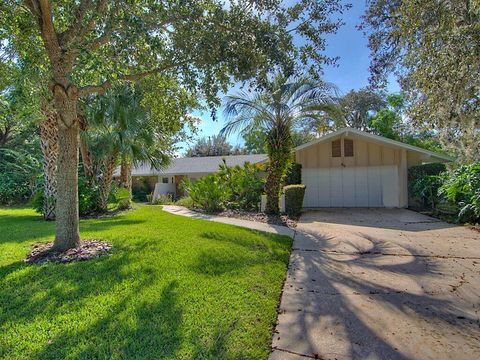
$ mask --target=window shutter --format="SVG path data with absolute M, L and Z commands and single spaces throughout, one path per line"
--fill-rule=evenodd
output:
M 344 156 L 347 157 L 352 157 L 354 156 L 353 141 L 354 140 L 348 139 L 344 139 Z
M 341 139 L 337 139 L 339 140 L 332 141 L 332 157 L 341 157 Z

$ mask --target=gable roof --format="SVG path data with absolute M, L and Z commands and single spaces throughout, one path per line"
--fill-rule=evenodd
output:
M 336 131 L 325 135 L 319 138 L 312 141 L 299 146 L 295 148 L 296 151 L 304 149 L 330 139 L 333 139 L 340 136 L 345 135 L 345 136 L 354 135 L 365 139 L 369 141 L 384 144 L 390 146 L 406 149 L 406 150 L 422 154 L 430 158 L 434 161 L 448 162 L 456 160 L 454 158 L 447 155 L 442 154 L 423 149 L 418 147 L 384 137 L 365 132 L 357 129 L 351 128 L 343 128 Z
M 174 158 L 168 166 L 162 169 L 153 169 L 149 163 L 142 163 L 132 169 L 132 176 L 147 176 L 154 175 L 193 174 L 197 173 L 200 174 L 217 172 L 224 159 L 225 159 L 227 166 L 233 167 L 238 165 L 242 166 L 247 162 L 254 164 L 263 162 L 267 160 L 267 155 L 263 154 L 256 154 L 254 155 L 238 155 L 222 156 L 200 157 L 194 157 Z M 114 175 L 118 177 L 118 168 Z

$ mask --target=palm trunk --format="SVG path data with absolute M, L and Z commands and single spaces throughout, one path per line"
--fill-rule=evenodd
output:
M 80 152 L 81 154 L 83 167 L 85 176 L 89 177 L 89 178 L 93 177 L 94 172 L 93 171 L 93 164 L 92 157 L 85 140 L 80 136 Z
M 115 168 L 117 158 L 117 154 L 116 152 L 110 156 L 105 160 L 104 169 L 102 176 L 99 182 L 99 208 L 103 211 L 107 210 L 108 203 L 108 199 L 113 179 L 113 175 Z
M 282 187 L 283 179 L 286 173 L 291 157 L 292 142 L 290 130 L 291 129 L 279 127 L 270 132 L 267 138 L 267 147 L 269 158 L 269 162 L 268 173 L 265 186 L 265 191 L 267 196 L 267 200 L 265 212 L 268 214 L 279 214 L 279 200 Z
M 43 215 L 45 220 L 55 220 L 55 214 L 57 190 L 57 162 L 59 150 L 58 135 L 58 122 L 56 112 L 43 109 L 42 111 L 46 119 L 40 124 L 40 133 L 41 149 L 43 156 L 44 184 L 44 194 Z
M 130 199 L 132 196 L 132 179 L 131 175 L 132 169 L 131 163 L 126 159 L 123 159 L 121 165 L 120 174 L 120 178 L 121 186 L 127 189 L 130 195 Z

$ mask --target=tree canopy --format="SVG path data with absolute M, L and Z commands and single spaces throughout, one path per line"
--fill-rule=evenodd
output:
M 214 135 L 212 136 L 199 138 L 186 152 L 187 157 L 219 156 L 237 155 L 245 153 L 245 150 L 241 148 L 232 146 L 227 140 L 225 136 L 219 135 Z
M 369 36 L 369 45 L 372 53 L 371 72 L 371 82 L 375 85 L 385 85 L 390 73 L 396 74 L 406 95 L 409 105 L 409 115 L 417 125 L 426 125 L 438 133 L 444 145 L 454 151 L 464 160 L 480 158 L 480 2 L 470 0 L 434 0 L 370 0 L 361 27 Z

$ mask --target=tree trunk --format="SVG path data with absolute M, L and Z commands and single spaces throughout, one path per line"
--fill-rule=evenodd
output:
M 76 87 L 72 85 L 66 86 L 56 83 L 52 87 L 58 119 L 59 153 L 57 164 L 57 191 L 56 214 L 56 235 L 53 248 L 58 251 L 63 251 L 80 246 L 78 198 L 78 163 L 79 129 L 77 111 L 77 91 Z
M 127 189 L 130 195 L 130 199 L 132 196 L 132 179 L 131 175 L 132 169 L 131 163 L 127 160 L 123 158 L 121 165 L 120 174 L 120 178 L 121 186 Z
M 80 243 L 79 224 L 78 195 L 78 146 L 79 130 L 78 125 L 74 124 L 69 127 L 60 126 L 59 131 L 59 147 L 60 151 L 58 160 L 57 187 L 56 237 L 55 239 L 54 248 L 59 251 L 64 251 L 71 248 L 78 247 Z
M 281 189 L 282 174 L 281 170 L 281 166 L 277 160 L 273 159 L 269 161 L 269 170 L 267 176 L 265 187 L 265 191 L 267 196 L 267 200 L 265 212 L 268 214 L 279 214 L 279 200 Z
M 90 178 L 93 177 L 94 172 L 93 171 L 93 164 L 91 155 L 90 151 L 89 151 L 85 140 L 80 136 L 80 152 L 81 154 L 83 167 L 85 175 L 86 176 Z
M 108 199 L 113 179 L 113 175 L 115 168 L 117 157 L 117 153 L 114 153 L 105 160 L 104 169 L 102 176 L 99 182 L 99 206 L 101 210 L 106 211 L 108 204 Z
M 282 126 L 279 126 L 271 130 L 267 137 L 267 150 L 269 158 L 268 173 L 265 186 L 265 191 L 267 196 L 267 200 L 265 212 L 268 214 L 279 214 L 279 199 L 282 188 L 282 183 L 291 159 L 292 142 L 290 129 Z
M 55 220 L 55 214 L 57 190 L 57 162 L 59 150 L 58 137 L 58 122 L 56 112 L 44 108 L 42 111 L 46 119 L 40 124 L 40 131 L 41 149 L 43 156 L 44 184 L 44 194 L 43 215 L 45 220 Z

